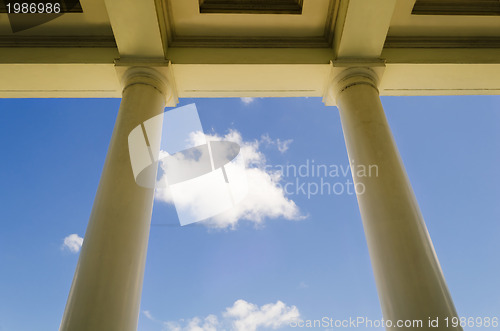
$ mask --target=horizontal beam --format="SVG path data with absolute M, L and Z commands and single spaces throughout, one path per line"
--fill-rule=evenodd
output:
M 89 64 L 0 64 L 0 77 L 5 78 L 0 80 L 0 98 L 108 98 L 121 97 L 121 89 L 115 71 L 114 64 L 100 64 L 92 63 Z
M 331 59 L 331 49 L 319 48 L 295 48 L 291 49 L 277 48 L 180 48 L 172 47 L 168 49 L 167 57 L 173 64 L 328 64 Z
M 170 48 L 168 54 L 172 65 L 173 77 L 179 97 L 297 97 L 301 96 L 322 97 L 331 70 L 329 50 L 323 49 L 212 49 Z M 0 55 L 0 98 L 105 98 L 122 96 L 114 62 L 118 55 L 116 48 L 2 48 Z M 500 48 L 483 49 L 463 48 L 385 48 L 382 55 L 387 66 L 380 87 L 381 95 L 447 95 L 500 94 Z
M 307 64 L 254 64 L 204 65 L 174 64 L 173 69 L 179 97 L 281 97 L 322 96 L 330 68 L 328 64 L 311 65 Z
M 453 37 L 409 36 L 388 36 L 385 41 L 384 48 L 426 48 L 430 49 L 449 48 L 469 48 L 473 49 L 484 48 L 492 49 L 496 48 L 500 48 L 500 37 L 493 36 L 485 37 L 473 37 L 467 36 Z
M 385 48 L 382 53 L 381 58 L 385 59 L 386 63 L 393 64 L 462 64 L 466 65 L 471 64 L 500 64 L 500 48 L 451 48 L 446 47 L 440 48 L 418 48 L 411 47 L 407 48 Z
M 0 65 L 18 65 L 65 64 L 113 64 L 115 59 L 119 57 L 116 47 L 109 48 L 101 47 L 96 48 L 76 47 L 66 47 L 62 48 L 50 47 L 40 48 L 42 47 L 24 47 L 4 48 L 0 47 Z
M 34 48 L 117 48 L 114 36 L 14 36 L 16 37 L 8 36 L 0 36 L 0 48 L 28 48 Z
M 379 87 L 381 95 L 396 96 L 446 95 L 493 95 L 500 94 L 500 64 L 387 64 L 384 74 Z

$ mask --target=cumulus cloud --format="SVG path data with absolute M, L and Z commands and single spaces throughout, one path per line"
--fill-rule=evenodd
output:
M 215 315 L 208 315 L 207 317 L 203 318 L 196 317 L 189 319 L 181 325 L 181 322 L 163 322 L 164 330 L 169 331 L 215 331 L 220 330 L 221 326 L 218 319 Z
M 256 98 L 250 97 L 242 97 L 240 98 L 243 103 L 248 105 L 248 104 L 252 103 L 255 99 Z
M 264 329 L 278 329 L 287 326 L 292 322 L 298 320 L 300 316 L 299 309 L 295 306 L 289 306 L 281 301 L 274 303 L 269 303 L 259 307 L 259 306 L 240 299 L 221 313 L 219 317 L 215 315 L 211 314 L 204 318 L 198 317 L 194 317 L 186 320 L 163 322 L 164 330 L 169 331 L 213 331 L 217 330 L 238 331 L 254 331 Z
M 241 331 L 254 331 L 261 327 L 266 328 L 277 329 L 288 325 L 299 318 L 299 312 L 296 306 L 288 306 L 280 300 L 275 303 L 270 303 L 259 307 L 255 304 L 249 303 L 244 300 L 237 300 L 232 307 L 226 309 L 226 312 L 222 315 L 227 319 L 231 321 L 232 330 Z
M 63 242 L 62 249 L 64 249 L 68 250 L 73 253 L 78 253 L 83 243 L 83 238 L 81 237 L 77 234 L 71 234 L 66 237 L 65 237 Z
M 193 146 L 204 143 L 205 139 L 211 141 L 218 141 L 222 140 L 235 142 L 239 145 L 242 162 L 235 165 L 235 171 L 246 177 L 247 193 L 243 200 L 236 204 L 230 209 L 201 223 L 209 227 L 222 229 L 227 228 L 234 229 L 240 220 L 252 221 L 255 225 L 262 225 L 265 220 L 282 217 L 287 220 L 298 220 L 304 218 L 295 202 L 287 197 L 280 184 L 283 179 L 280 172 L 267 170 L 267 164 L 265 156 L 259 149 L 262 142 L 268 143 L 273 141 L 267 136 L 266 141 L 244 141 L 239 131 L 231 130 L 223 137 L 216 135 L 206 135 L 202 133 L 196 133 L 191 135 Z M 175 201 L 176 206 L 180 205 L 184 206 L 191 205 L 201 214 L 213 206 L 213 204 L 201 202 L 200 196 L 189 190 L 182 192 L 176 191 Z M 156 189 L 156 199 L 172 204 L 174 200 L 170 189 L 166 188 Z M 200 192 L 214 192 L 212 187 L 201 187 Z M 212 193 L 213 198 L 217 198 L 216 193 Z M 284 145 L 289 146 L 290 141 Z

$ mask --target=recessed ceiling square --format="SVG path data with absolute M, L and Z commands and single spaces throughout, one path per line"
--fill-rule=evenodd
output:
M 303 0 L 199 0 L 199 5 L 200 13 L 222 13 L 257 14 L 302 14 L 302 4 Z

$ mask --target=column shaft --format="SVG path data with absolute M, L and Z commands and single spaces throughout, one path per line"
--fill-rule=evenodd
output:
M 438 330 L 461 330 L 461 328 L 445 327 L 443 318 L 457 315 L 428 232 L 389 127 L 374 80 L 369 77 L 357 75 L 345 78 L 337 84 L 337 103 L 340 113 L 343 130 L 354 181 L 358 188 L 357 197 L 384 318 L 395 322 L 399 320 L 423 320 L 423 327 L 413 329 L 420 330 L 437 330 L 428 326 L 428 319 L 438 317 L 440 322 Z M 361 172 L 363 165 L 367 172 Z M 400 328 L 408 331 L 413 328 Z
M 128 147 L 128 136 L 132 129 L 146 120 L 163 112 L 165 105 L 165 95 L 161 88 L 161 82 L 148 75 L 137 74 L 130 79 L 124 89 L 123 96 L 91 214 L 60 329 L 71 331 L 89 330 L 96 331 L 128 331 L 137 329 L 142 287 L 152 210 L 154 190 L 141 187 L 136 184 L 132 171 Z M 155 139 L 161 139 L 161 130 L 156 132 L 147 132 Z

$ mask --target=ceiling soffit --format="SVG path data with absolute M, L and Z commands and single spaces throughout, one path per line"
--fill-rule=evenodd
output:
M 338 11 L 339 0 L 267 0 L 268 5 L 257 10 L 255 6 L 260 0 L 237 1 L 221 0 L 155 0 L 162 35 L 165 47 L 193 47 L 226 48 L 326 48 L 332 47 L 333 31 Z M 234 3 L 222 14 L 223 3 Z M 208 7 L 204 6 L 208 3 L 212 5 L 211 9 L 207 12 Z

